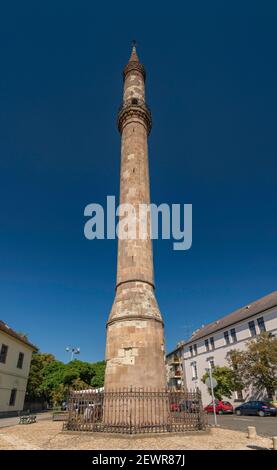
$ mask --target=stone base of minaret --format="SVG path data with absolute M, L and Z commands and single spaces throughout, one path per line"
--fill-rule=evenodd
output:
M 105 391 L 134 387 L 138 387 L 146 390 L 147 388 L 163 390 L 166 385 L 164 347 L 164 332 L 163 323 L 152 286 L 144 282 L 135 282 L 131 281 L 118 285 L 115 299 L 107 325 L 106 367 L 105 378 Z

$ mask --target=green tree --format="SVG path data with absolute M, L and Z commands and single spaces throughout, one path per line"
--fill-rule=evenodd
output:
M 90 363 L 78 360 L 74 360 L 66 364 L 55 359 L 54 355 L 38 353 L 40 354 L 34 354 L 31 364 L 30 373 L 27 389 L 27 399 L 31 401 L 45 400 L 56 405 L 66 399 L 70 389 L 73 388 L 83 389 L 93 387 L 99 387 L 103 386 L 104 382 L 105 362 Z
M 85 389 L 91 388 L 90 387 L 90 385 L 83 381 L 79 378 L 78 378 L 72 381 L 71 388 L 80 390 Z
M 41 399 L 46 399 L 44 392 L 42 388 L 43 376 L 43 370 L 46 365 L 54 361 L 55 357 L 51 354 L 45 353 L 34 353 L 31 361 L 29 374 L 26 393 L 26 400 L 31 401 L 35 401 Z
M 277 387 L 277 338 L 265 332 L 250 340 L 248 342 L 246 350 L 237 352 L 233 351 L 229 352 L 229 363 L 234 363 L 235 376 L 241 379 L 241 381 L 245 387 L 254 387 L 259 392 L 266 390 L 269 399 L 272 399 Z
M 224 397 L 231 398 L 232 392 L 236 390 L 234 381 L 233 376 L 233 371 L 227 367 L 223 367 L 215 366 L 212 371 L 212 375 L 217 381 L 217 385 L 214 389 L 214 394 L 216 399 L 220 400 Z M 204 384 L 205 380 L 209 377 L 209 373 L 207 371 L 201 379 Z
M 42 379 L 41 389 L 49 401 L 52 402 L 53 400 L 53 395 L 57 388 L 58 390 L 60 385 L 64 385 L 63 380 L 65 372 L 65 365 L 62 361 L 55 360 L 47 364 L 46 364 L 42 371 L 43 381 Z
M 91 384 L 91 382 L 95 374 L 94 365 L 91 363 L 78 360 L 74 360 L 65 365 L 66 371 L 67 373 L 71 374 L 71 373 L 76 375 L 75 379 L 76 378 L 79 378 L 84 382 L 87 384 Z
M 66 367 L 64 372 L 63 379 L 63 384 L 66 386 L 71 386 L 76 380 L 80 380 L 78 372 L 73 370 L 66 370 Z
M 101 361 L 93 364 L 92 364 L 94 371 L 94 375 L 91 381 L 91 385 L 94 387 L 102 387 L 104 386 L 104 382 L 105 370 L 106 365 L 105 361 Z
M 234 388 L 236 392 L 242 391 L 245 387 L 245 381 L 243 377 L 244 375 L 244 352 L 243 352 L 239 350 L 235 349 L 230 351 L 229 351 L 226 356 L 227 361 L 231 370 L 232 370 L 233 378 Z
M 68 387 L 61 383 L 62 384 L 58 384 L 51 392 L 51 401 L 54 407 L 58 406 L 64 401 L 67 399 L 69 389 L 68 388 Z

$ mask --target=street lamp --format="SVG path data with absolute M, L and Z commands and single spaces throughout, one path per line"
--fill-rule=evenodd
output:
M 73 347 L 66 347 L 66 351 L 71 353 L 71 361 L 74 359 L 74 355 L 80 354 L 80 348 L 78 347 L 79 348 Z

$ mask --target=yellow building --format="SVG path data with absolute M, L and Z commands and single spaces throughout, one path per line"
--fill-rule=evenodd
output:
M 0 417 L 8 415 L 16 414 L 23 409 L 24 401 L 32 354 L 37 348 L 27 340 L 27 338 L 17 333 L 6 324 L 0 320 Z

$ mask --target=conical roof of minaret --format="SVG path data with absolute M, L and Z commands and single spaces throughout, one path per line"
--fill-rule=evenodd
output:
M 141 64 L 141 63 L 138 56 L 135 44 L 133 44 L 131 54 L 128 62 L 123 71 L 123 77 L 125 78 L 126 75 L 129 71 L 134 70 L 140 71 L 143 76 L 144 80 L 145 78 L 145 70 L 143 64 Z
M 140 62 L 137 54 L 136 47 L 137 46 L 133 45 L 131 55 L 129 61 L 130 62 L 138 62 L 138 63 Z

